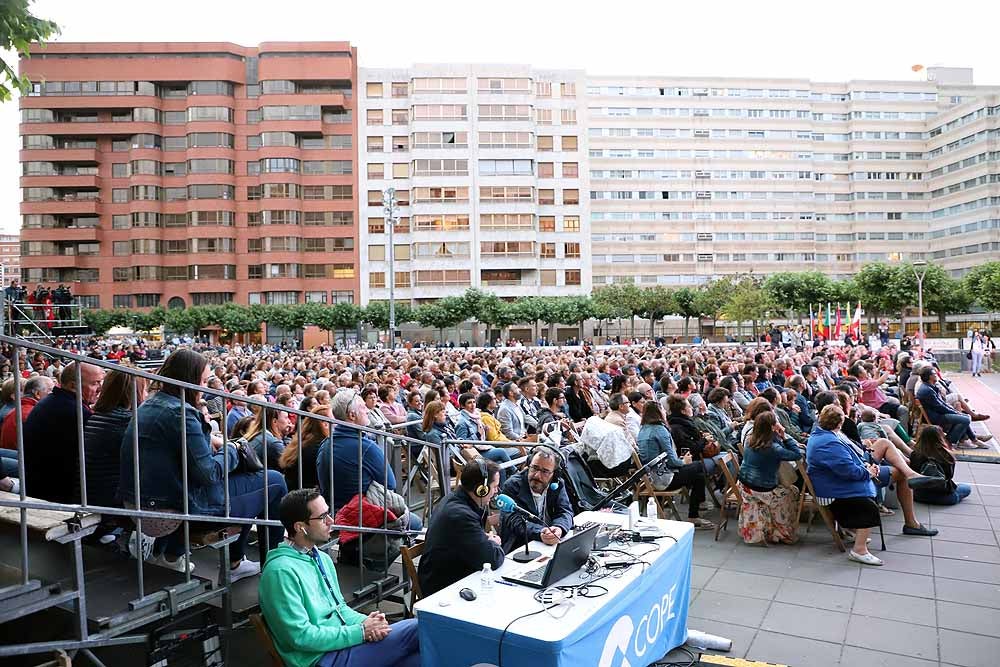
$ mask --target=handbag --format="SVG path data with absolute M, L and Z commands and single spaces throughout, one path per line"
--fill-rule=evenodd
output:
M 971 349 L 968 353 L 967 351 L 966 358 L 970 360 L 971 360 L 973 355 L 972 354 Z
M 710 441 L 705 444 L 702 451 L 702 458 L 712 458 L 716 456 L 720 453 L 720 448 L 719 444 L 715 441 Z
M 237 472 L 254 473 L 263 471 L 263 464 L 253 447 L 251 447 L 245 438 L 240 438 L 226 443 L 234 447 L 237 455 L 237 464 L 235 469 Z

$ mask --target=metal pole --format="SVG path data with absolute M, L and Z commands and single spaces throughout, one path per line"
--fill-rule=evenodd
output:
M 923 306 L 922 287 L 923 280 L 926 275 L 927 267 L 924 262 L 915 262 L 913 265 L 913 271 L 918 283 L 918 337 L 922 348 L 923 346 L 925 337 L 923 316 L 924 312 Z M 918 273 L 918 266 L 924 270 Z
M 396 206 L 395 191 L 393 187 L 384 189 L 383 198 L 388 234 L 388 276 L 387 280 L 389 292 L 389 320 L 388 324 L 389 344 L 389 349 L 395 349 L 395 331 L 396 327 L 395 316 L 394 287 L 394 233 Z

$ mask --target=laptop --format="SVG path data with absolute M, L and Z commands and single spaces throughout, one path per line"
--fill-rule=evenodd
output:
M 555 552 L 541 564 L 533 569 L 516 574 L 502 575 L 502 579 L 513 583 L 535 588 L 546 588 L 557 583 L 561 580 L 577 571 L 587 562 L 594 544 L 594 538 L 600 525 L 595 525 L 580 531 L 576 531 L 570 536 L 560 541 L 556 546 Z

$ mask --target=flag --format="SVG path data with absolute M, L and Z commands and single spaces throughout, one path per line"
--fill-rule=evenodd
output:
M 851 322 L 849 328 L 855 337 L 860 338 L 861 328 L 862 308 L 859 300 Z
M 813 311 L 813 307 L 811 303 L 809 305 L 809 327 L 810 337 L 815 337 L 815 325 Z
M 840 339 L 842 336 L 842 323 L 840 303 L 838 301 L 838 306 L 836 312 L 835 333 L 833 337 L 836 339 Z
M 829 339 L 832 332 L 831 311 L 831 304 L 828 302 L 823 325 L 824 336 Z

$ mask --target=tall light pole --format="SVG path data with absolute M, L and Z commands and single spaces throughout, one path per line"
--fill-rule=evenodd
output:
M 388 234 L 388 263 L 389 315 L 388 329 L 390 350 L 395 348 L 395 330 L 396 326 L 395 317 L 394 286 L 394 230 L 397 207 L 394 187 L 388 187 L 383 192 L 383 203 L 385 215 L 385 222 Z
M 912 263 L 913 271 L 918 283 L 918 336 L 921 342 L 921 346 L 923 346 L 924 336 L 924 328 L 923 313 L 924 315 L 923 303 L 922 284 L 928 268 L 926 261 L 922 260 L 917 260 Z

